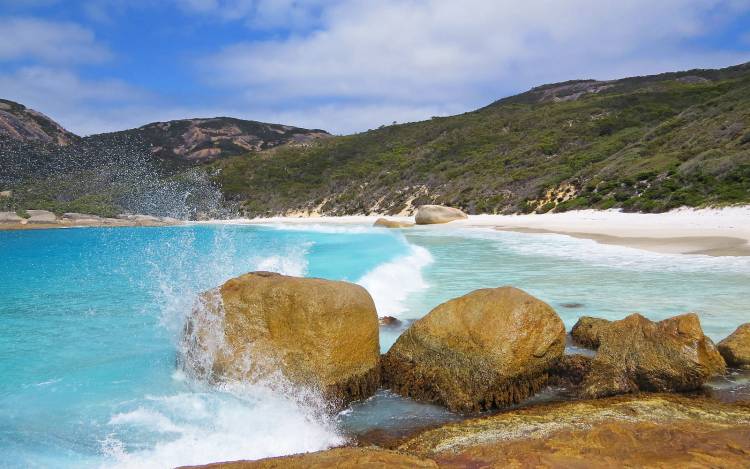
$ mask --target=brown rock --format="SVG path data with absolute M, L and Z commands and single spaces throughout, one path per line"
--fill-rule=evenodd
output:
M 370 397 L 379 385 L 379 341 L 378 320 L 373 300 L 363 287 L 350 283 L 311 278 L 298 278 L 267 272 L 253 272 L 230 280 L 217 289 L 204 293 L 187 324 L 184 335 L 184 364 L 189 371 L 217 380 L 246 380 L 252 382 L 271 379 L 280 371 L 288 381 L 320 391 L 338 407 L 353 400 Z
M 703 398 L 688 398 L 672 395 L 649 395 L 611 398 L 601 400 L 557 403 L 526 408 L 479 419 L 467 420 L 424 432 L 400 446 L 399 450 L 436 461 L 442 467 L 577 468 L 648 467 L 656 468 L 747 467 L 750 456 L 750 406 L 726 404 Z
M 547 381 L 549 368 L 563 354 L 565 341 L 564 325 L 553 309 L 545 303 L 512 286 L 492 289 L 481 289 L 439 305 L 426 316 L 412 324 L 382 359 L 384 384 L 400 394 L 418 399 L 442 404 L 455 411 L 470 412 L 502 407 L 517 403 L 538 391 Z
M 611 321 L 603 319 L 585 316 L 580 318 L 571 330 L 571 337 L 574 343 L 583 347 L 593 349 L 597 349 L 599 346 L 599 335 L 603 329 L 610 325 Z
M 415 219 L 417 225 L 434 224 L 447 223 L 455 220 L 466 219 L 469 217 L 462 211 L 455 208 L 436 205 L 423 205 L 418 207 Z
M 381 326 L 390 327 L 397 327 L 401 325 L 402 321 L 394 317 L 390 316 L 386 316 L 379 318 L 379 323 Z
M 384 218 L 379 218 L 375 221 L 373 226 L 377 227 L 392 228 L 405 228 L 414 226 L 414 223 L 403 221 L 395 220 L 391 220 Z
M 729 366 L 739 368 L 750 369 L 750 323 L 746 323 L 738 327 L 733 333 L 718 344 L 718 349 L 724 359 Z
M 639 391 L 664 392 L 679 392 L 699 389 L 709 377 L 725 372 L 725 364 L 711 340 L 704 335 L 697 314 L 689 313 L 655 323 L 638 314 L 633 314 L 622 320 L 613 322 L 599 334 L 600 346 L 592 364 L 592 370 L 583 383 L 583 395 L 587 397 L 599 397 Z
M 569 386 L 577 386 L 581 384 L 591 370 L 593 358 L 579 354 L 573 354 L 571 355 L 563 355 L 555 362 L 550 371 L 551 379 L 551 383 L 554 383 Z
M 399 469 L 422 468 L 438 468 L 437 464 L 432 461 L 397 452 L 371 447 L 373 448 L 337 448 L 329 450 L 289 456 L 262 459 L 254 461 L 240 461 L 210 464 L 202 466 L 190 466 L 194 469 L 200 468 L 205 469 L 314 469 L 327 469 L 331 468 L 350 469 L 376 469 L 395 468 Z

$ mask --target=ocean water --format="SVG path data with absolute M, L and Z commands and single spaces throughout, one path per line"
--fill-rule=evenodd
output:
M 354 434 L 377 428 L 415 428 L 431 421 L 457 418 L 438 407 L 424 405 L 383 392 L 333 417 L 322 414 L 314 399 L 262 385 L 214 387 L 186 375 L 176 367 L 180 332 L 197 294 L 239 274 L 256 269 L 358 282 L 372 292 L 379 314 L 399 317 L 405 326 L 441 302 L 477 288 L 515 284 L 553 305 L 570 328 L 582 314 L 616 319 L 636 310 L 654 319 L 696 310 L 707 333 L 718 341 L 750 317 L 750 258 L 661 255 L 561 236 L 506 233 L 485 229 L 420 229 L 392 231 L 360 225 L 308 225 L 198 225 L 160 228 L 90 228 L 0 233 L 0 403 L 0 467 L 169 467 L 225 460 L 256 458 L 322 449 L 345 442 Z M 401 331 L 397 328 L 381 330 L 381 348 L 386 351 Z

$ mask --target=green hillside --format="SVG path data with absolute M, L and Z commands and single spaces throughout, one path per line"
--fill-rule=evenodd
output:
M 248 215 L 276 214 L 291 210 L 318 208 L 325 214 L 393 213 L 424 203 L 440 203 L 459 207 L 471 213 L 501 213 L 617 207 L 635 211 L 662 211 L 684 205 L 696 207 L 750 202 L 750 64 L 719 70 L 699 70 L 606 82 L 589 80 L 542 86 L 470 113 L 409 124 L 388 126 L 363 133 L 317 141 L 306 147 L 282 147 L 222 160 L 211 165 L 218 170 L 217 181 L 228 198 L 239 202 Z

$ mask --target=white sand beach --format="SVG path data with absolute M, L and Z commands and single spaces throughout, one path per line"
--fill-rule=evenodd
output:
M 453 229 L 461 227 L 486 227 L 502 230 L 533 233 L 555 233 L 594 240 L 601 243 L 619 245 L 663 253 L 702 254 L 717 256 L 750 256 L 750 205 L 715 209 L 680 209 L 660 214 L 625 213 L 614 210 L 602 211 L 590 210 L 574 211 L 556 214 L 506 215 L 472 215 L 466 220 L 461 220 L 442 225 L 428 225 L 419 229 Z M 226 221 L 222 223 L 249 223 L 258 224 L 281 223 L 337 223 L 342 224 L 374 222 L 380 215 L 366 216 L 320 217 L 279 217 Z M 386 217 L 396 220 L 409 220 L 413 217 Z

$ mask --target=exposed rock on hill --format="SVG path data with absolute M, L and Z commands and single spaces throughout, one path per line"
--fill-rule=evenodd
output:
M 0 99 L 0 136 L 20 141 L 29 141 L 45 144 L 68 145 L 79 140 L 77 136 L 69 132 L 47 116 L 39 112 L 12 101 Z
M 152 154 L 162 159 L 176 159 L 187 162 L 203 162 L 268 149 L 285 144 L 304 146 L 318 139 L 330 137 L 328 133 L 322 130 L 310 130 L 296 127 L 223 117 L 215 118 L 189 119 L 153 123 L 134 129 L 118 132 L 114 134 L 127 134 L 141 140 L 147 144 Z M 91 138 L 106 138 L 107 134 Z

